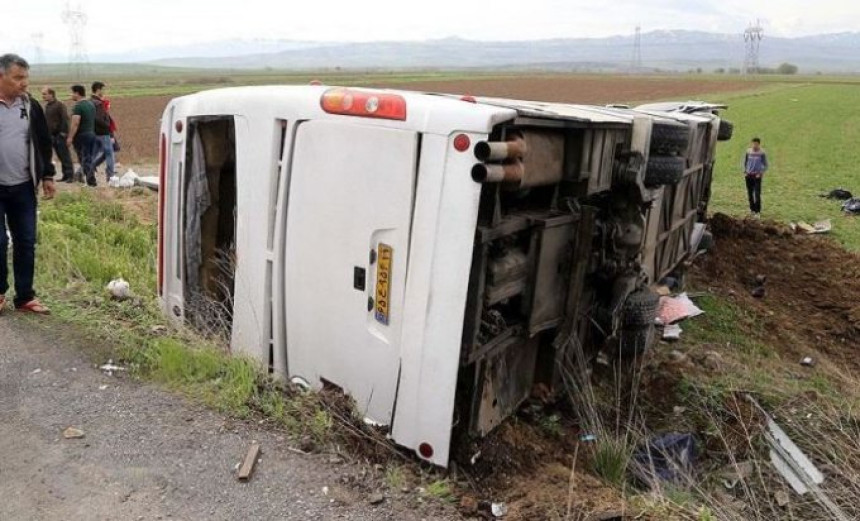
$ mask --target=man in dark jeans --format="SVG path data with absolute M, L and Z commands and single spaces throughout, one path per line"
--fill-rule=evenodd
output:
M 75 147 L 87 185 L 94 187 L 97 186 L 94 162 L 101 148 L 100 143 L 97 138 L 94 131 L 95 108 L 91 101 L 86 99 L 85 88 L 80 84 L 71 86 L 72 98 L 76 103 L 72 111 L 71 125 L 67 141 L 67 145 Z
M 73 164 L 71 156 L 66 140 L 69 130 L 69 116 L 67 108 L 65 104 L 57 100 L 55 90 L 49 87 L 44 87 L 41 92 L 42 99 L 45 104 L 44 111 L 52 141 L 53 149 L 61 163 L 62 171 L 62 176 L 61 181 L 69 183 L 73 182 Z
M 15 293 L 15 309 L 44 315 L 50 311 L 36 297 L 33 287 L 35 260 L 37 187 L 41 182 L 46 200 L 54 196 L 54 168 L 51 162 L 51 139 L 43 111 L 37 101 L 31 99 L 26 91 L 29 83 L 29 64 L 22 58 L 14 54 L 0 55 L 0 312 L 8 305 L 5 294 L 9 288 L 8 279 L 7 252 L 9 245 L 6 227 L 7 223 L 12 238 Z
M 761 210 L 761 195 L 762 179 L 769 166 L 767 155 L 761 147 L 761 141 L 758 137 L 754 137 L 751 141 L 751 146 L 746 152 L 743 162 L 746 184 L 751 215 L 755 219 L 759 219 Z

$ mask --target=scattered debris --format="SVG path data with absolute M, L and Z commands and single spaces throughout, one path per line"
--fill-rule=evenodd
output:
M 332 465 L 338 465 L 344 463 L 344 459 L 341 456 L 337 455 L 330 455 L 328 459 L 328 463 Z
M 842 210 L 847 213 L 860 214 L 860 198 L 851 198 L 844 202 L 842 206 Z
M 680 415 L 684 414 L 687 410 L 687 408 L 682 406 L 674 406 L 673 409 L 673 414 L 676 415 Z
M 637 451 L 633 456 L 634 472 L 645 484 L 653 484 L 657 480 L 676 483 L 682 483 L 692 475 L 696 457 L 696 445 L 692 434 L 686 433 L 670 433 L 655 437 L 648 441 L 645 446 Z
M 41 368 L 37 368 L 30 373 L 33 374 L 38 374 L 42 372 Z
M 752 297 L 760 299 L 764 297 L 766 292 L 765 288 L 762 286 L 757 286 L 751 291 L 751 295 Z
M 370 495 L 368 499 L 368 503 L 372 505 L 377 505 L 382 503 L 385 499 L 384 495 L 381 493 L 377 492 Z
M 763 285 L 765 284 L 767 280 L 767 276 L 763 274 L 757 274 L 755 278 L 755 283 L 758 285 Z
M 743 482 L 752 476 L 754 469 L 753 463 L 750 461 L 744 461 L 727 466 L 721 472 L 722 482 L 726 489 L 733 490 L 739 483 Z
M 675 297 L 660 297 L 660 302 L 656 321 L 661 325 L 669 325 L 684 319 L 701 315 L 705 312 L 697 307 L 692 301 L 686 293 L 682 293 Z
M 802 495 L 812 492 L 818 502 L 832 514 L 834 519 L 841 521 L 849 521 L 848 517 L 826 494 L 819 486 L 824 482 L 824 476 L 821 472 L 809 459 L 755 399 L 747 394 L 747 399 L 757 408 L 767 421 L 767 429 L 765 433 L 765 438 L 770 447 L 770 460 L 776 469 L 785 479 L 796 493 Z
M 787 492 L 783 490 L 775 492 L 774 497 L 778 506 L 782 508 L 786 507 L 790 502 L 790 500 Z
M 130 295 L 130 288 L 129 283 L 120 277 L 109 282 L 106 288 L 111 295 L 113 299 L 120 300 L 126 300 Z
M 470 464 L 474 466 L 482 456 L 482 452 L 483 451 L 479 450 L 470 458 Z
M 662 337 L 663 340 L 679 340 L 682 332 L 683 332 L 682 328 L 676 324 L 671 324 L 664 327 Z
M 815 362 L 813 358 L 809 356 L 805 357 L 801 360 L 800 364 L 804 366 L 811 367 L 815 365 Z
M 589 433 L 580 435 L 580 441 L 583 442 L 593 442 L 597 441 L 598 438 L 596 434 L 592 434 Z
M 106 390 L 108 387 L 108 385 L 100 385 L 99 388 L 99 390 Z
M 491 512 L 494 517 L 499 518 L 503 517 L 507 514 L 508 510 L 507 505 L 501 501 L 497 503 L 491 503 Z
M 327 486 L 323 486 L 322 488 L 322 492 L 324 496 L 328 496 L 329 494 L 329 487 Z
M 118 181 L 118 187 L 123 188 L 129 188 L 133 187 L 136 183 L 140 176 L 130 168 Z
M 137 184 L 144 187 L 148 188 L 154 191 L 159 191 L 159 178 L 156 176 L 142 176 L 137 179 Z
M 63 431 L 63 437 L 66 439 L 79 439 L 84 438 L 85 434 L 83 430 L 70 426 Z
M 260 453 L 260 445 L 254 441 L 250 446 L 243 462 L 237 474 L 237 479 L 241 481 L 245 481 L 249 480 L 251 475 L 253 472 Z
M 842 200 L 851 199 L 853 196 L 851 192 L 842 188 L 837 188 L 832 190 L 826 194 L 821 194 L 820 197 L 824 197 L 829 199 Z
M 832 229 L 832 224 L 830 219 L 819 221 L 811 225 L 803 221 L 794 222 L 790 222 L 789 226 L 795 233 L 808 234 L 820 234 L 829 233 Z
M 101 366 L 100 365 L 100 369 L 108 374 L 108 376 L 112 376 L 114 372 L 119 372 L 128 370 L 124 367 L 120 366 L 114 364 L 112 359 L 109 359 L 107 363 Z

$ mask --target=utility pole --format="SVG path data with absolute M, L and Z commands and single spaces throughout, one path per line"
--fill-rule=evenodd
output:
M 33 60 L 33 64 L 40 64 L 40 65 L 44 63 L 43 47 L 44 33 L 39 32 L 31 34 L 34 49 Z
M 65 10 L 62 13 L 62 22 L 68 26 L 70 39 L 69 54 L 69 71 L 75 79 L 81 80 L 85 77 L 88 64 L 88 60 L 85 42 L 85 28 L 87 21 L 87 16 L 79 4 L 74 11 L 67 2 Z
M 636 73 L 641 72 L 642 68 L 641 41 L 641 27 L 636 25 L 635 32 L 633 50 L 633 54 L 631 62 L 631 72 Z
M 744 32 L 744 38 L 746 50 L 743 72 L 744 75 L 757 74 L 760 67 L 759 56 L 760 44 L 763 38 L 764 31 L 759 20 L 756 20 L 755 24 L 751 23 Z

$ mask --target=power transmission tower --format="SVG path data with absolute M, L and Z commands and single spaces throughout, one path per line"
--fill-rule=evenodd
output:
M 751 23 L 744 32 L 744 38 L 746 50 L 743 72 L 744 75 L 757 74 L 760 68 L 759 57 L 760 44 L 763 38 L 764 31 L 759 20 L 756 20 L 755 24 Z
M 84 36 L 85 36 L 85 28 L 87 21 L 87 16 L 79 4 L 74 11 L 67 2 L 66 7 L 62 14 L 62 22 L 68 26 L 70 39 L 69 56 L 69 70 L 75 79 L 80 80 L 86 75 L 86 71 L 88 64 L 88 60 Z
M 637 26 L 635 29 L 634 43 L 633 48 L 633 54 L 631 62 L 631 72 L 640 72 L 642 68 L 641 43 L 641 27 Z
M 43 46 L 44 34 L 40 32 L 31 34 L 34 50 L 33 63 L 38 64 L 44 64 Z

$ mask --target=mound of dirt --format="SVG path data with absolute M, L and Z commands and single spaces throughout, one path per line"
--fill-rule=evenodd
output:
M 706 286 L 714 293 L 726 298 L 761 317 L 774 349 L 781 354 L 801 357 L 823 351 L 836 366 L 860 370 L 860 359 L 857 355 L 860 344 L 860 256 L 847 251 L 825 236 L 795 235 L 786 227 L 773 223 L 734 219 L 718 213 L 711 220 L 711 228 L 716 241 L 713 250 L 696 264 L 691 274 L 699 287 Z M 758 285 L 764 287 L 764 294 L 757 297 L 752 294 Z

